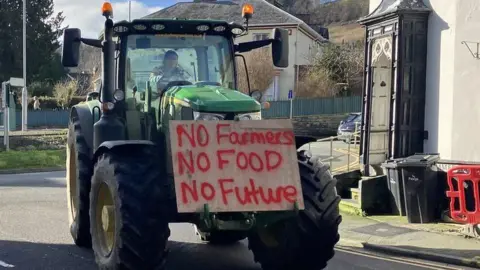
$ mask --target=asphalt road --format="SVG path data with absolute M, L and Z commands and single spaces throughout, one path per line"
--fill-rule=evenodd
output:
M 72 243 L 68 230 L 66 204 L 66 190 L 64 180 L 65 172 L 14 175 L 0 175 L 0 269 L 45 269 L 92 270 L 96 268 L 91 252 L 76 247 Z M 172 235 L 169 242 L 171 250 L 168 262 L 169 269 L 182 270 L 194 269 L 199 270 L 261 270 L 258 264 L 253 263 L 253 257 L 246 247 L 245 241 L 227 248 L 214 247 L 199 242 L 195 236 L 191 224 L 171 224 Z M 459 268 L 443 268 L 428 266 L 421 266 L 413 261 L 386 257 L 376 254 L 365 254 L 360 250 L 352 250 L 338 249 L 335 258 L 331 260 L 327 269 L 353 269 L 357 270 L 376 269 L 461 269 Z

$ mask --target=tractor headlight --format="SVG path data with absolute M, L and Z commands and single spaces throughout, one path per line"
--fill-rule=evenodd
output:
M 224 115 L 211 113 L 195 112 L 194 110 L 194 120 L 201 120 L 212 121 L 216 121 L 223 120 L 224 119 Z
M 249 113 L 243 114 L 237 116 L 239 120 L 261 120 L 262 118 L 261 112 L 257 112 L 253 113 Z

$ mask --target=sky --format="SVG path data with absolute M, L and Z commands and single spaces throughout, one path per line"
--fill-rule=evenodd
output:
M 55 13 L 62 11 L 65 17 L 64 26 L 68 26 L 72 28 L 80 28 L 83 37 L 97 38 L 103 26 L 104 20 L 100 11 L 104 0 L 53 0 L 54 4 Z M 132 7 L 131 11 L 132 19 L 139 18 L 174 4 L 177 2 L 186 2 L 190 0 L 132 0 L 131 3 Z M 128 19 L 128 0 L 111 0 L 113 8 L 113 21 L 126 20 Z

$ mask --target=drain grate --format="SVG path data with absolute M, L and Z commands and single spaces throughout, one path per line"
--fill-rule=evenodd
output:
M 409 233 L 417 231 L 412 229 L 402 227 L 398 227 L 390 225 L 386 223 L 377 223 L 379 224 L 375 224 L 357 228 L 350 230 L 354 232 L 375 236 L 386 237 L 391 237 L 395 236 Z

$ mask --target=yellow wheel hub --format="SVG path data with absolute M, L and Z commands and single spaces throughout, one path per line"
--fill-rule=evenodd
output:
M 113 198 L 109 189 L 107 185 L 105 183 L 101 184 L 101 185 L 97 195 L 96 213 L 96 217 L 97 225 L 95 223 L 97 235 L 93 236 L 96 237 L 105 256 L 108 256 L 111 252 L 115 243 L 115 207 L 113 202 Z

